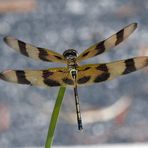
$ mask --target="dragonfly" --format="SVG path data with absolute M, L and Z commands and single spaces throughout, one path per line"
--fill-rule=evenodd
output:
M 32 70 L 7 70 L 0 73 L 0 79 L 11 82 L 20 84 L 24 84 L 36 86 L 49 87 L 58 87 L 62 86 L 67 87 L 73 87 L 75 101 L 78 129 L 81 130 L 83 129 L 80 107 L 78 92 L 78 86 L 84 86 L 88 84 L 93 84 L 113 79 L 119 76 L 125 75 L 133 72 L 148 66 L 148 56 L 144 56 L 136 57 L 131 58 L 112 62 L 108 63 L 90 64 L 80 65 L 80 62 L 96 56 L 110 50 L 119 44 L 130 36 L 134 31 L 137 27 L 137 23 L 131 23 L 120 30 L 108 38 L 96 43 L 85 50 L 80 54 L 74 49 L 68 49 L 63 52 L 63 54 L 60 54 L 51 50 L 45 48 L 37 47 L 28 43 L 26 43 L 11 36 L 4 37 L 4 42 L 10 47 L 14 49 L 25 56 L 32 58 L 35 60 L 41 60 L 47 62 L 54 62 L 63 63 L 67 65 L 64 67 L 59 67 L 46 69 Z

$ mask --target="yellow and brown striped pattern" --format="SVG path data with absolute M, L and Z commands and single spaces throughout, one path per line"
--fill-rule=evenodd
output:
M 69 73 L 68 72 L 67 68 L 63 68 L 61 67 L 59 68 L 53 68 L 42 70 L 8 70 L 1 73 L 0 74 L 0 78 L 6 81 L 12 82 L 13 83 L 24 84 L 38 86 L 48 87 L 59 86 L 64 85 L 63 81 L 64 81 Z
M 119 31 L 115 34 L 108 38 L 100 42 L 93 45 L 79 55 L 77 59 L 78 62 L 82 61 L 87 59 L 98 55 L 105 52 L 121 43 L 123 41 L 130 36 L 137 27 L 137 23 L 133 23 L 125 27 Z
M 77 67 L 78 72 L 77 79 L 77 84 L 80 86 L 84 85 L 97 83 L 109 80 L 111 80 L 119 76 L 131 73 L 132 72 L 136 71 L 145 67 L 148 66 L 148 57 L 137 57 L 129 59 L 116 61 L 115 62 L 100 64 L 89 64 Z M 6 81 L 12 82 L 15 83 L 32 85 L 39 86 L 47 87 L 62 86 L 73 86 L 74 84 L 73 80 L 67 68 L 60 67 L 58 68 L 52 68 L 45 70 L 24 70 L 26 71 L 20 70 L 9 70 L 2 73 L 0 73 L 0 78 Z
M 60 54 L 48 49 L 37 47 L 34 46 L 30 44 L 24 42 L 13 37 L 9 36 L 8 36 L 4 38 L 5 43 L 10 47 L 14 49 L 18 52 L 19 52 L 25 56 L 30 57 L 36 60 L 41 60 L 47 62 L 55 62 L 66 63 L 66 62 L 63 56 Z
M 134 57 L 136 58 L 132 58 L 124 60 L 115 61 L 110 63 L 96 64 L 88 64 L 81 67 L 79 67 L 78 74 L 78 78 L 77 82 L 79 85 L 88 84 L 92 84 L 101 82 L 109 80 L 111 80 L 118 77 L 123 75 L 128 74 L 141 69 L 147 66 L 148 66 L 148 57 Z

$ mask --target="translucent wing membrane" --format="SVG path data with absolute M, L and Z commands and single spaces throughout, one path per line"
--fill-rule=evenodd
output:
M 36 47 L 30 44 L 29 44 L 10 36 L 8 36 L 4 38 L 5 43 L 10 47 L 14 49 L 24 55 L 28 57 L 30 57 L 36 60 L 40 60 L 48 62 L 57 62 L 66 63 L 66 61 L 65 61 L 63 56 L 62 55 L 51 50 L 46 49 L 44 48 Z
M 13 82 L 13 83 L 24 84 L 38 86 L 49 87 L 47 86 L 51 87 L 65 85 L 63 81 L 68 75 L 69 73 L 67 69 L 68 68 L 49 68 L 51 69 L 41 70 L 8 70 L 1 73 L 0 74 L 0 78 L 6 81 Z
M 109 63 L 99 64 L 90 64 L 82 66 L 78 68 L 78 79 L 77 81 L 78 85 L 92 84 L 97 83 L 104 81 L 111 80 L 119 76 L 127 74 L 143 68 L 147 66 L 148 66 L 148 57 L 137 57 L 133 58 L 124 60 L 117 61 Z
M 97 64 L 89 64 L 82 66 L 77 67 L 78 72 L 77 79 L 77 83 L 79 86 L 82 85 L 98 83 L 103 81 L 110 80 L 111 80 L 121 75 L 123 75 L 136 71 L 145 67 L 148 66 L 148 57 L 136 57 L 134 58 L 117 61 L 111 63 Z M 74 86 L 74 82 L 67 68 L 49 68 L 51 69 L 43 70 L 24 70 L 26 71 L 20 70 L 10 70 L 0 73 L 0 78 L 6 81 L 12 82 L 15 83 L 32 85 L 39 86 L 43 86 L 47 87 L 47 86 L 51 87 L 58 86 Z
M 87 59 L 98 55 L 105 52 L 121 43 L 123 41 L 130 36 L 130 35 L 137 27 L 137 23 L 133 23 L 125 27 L 119 31 L 115 34 L 108 38 L 102 41 L 91 46 L 86 50 L 79 55 L 77 59 L 78 63 L 79 62 L 83 60 L 86 60 Z

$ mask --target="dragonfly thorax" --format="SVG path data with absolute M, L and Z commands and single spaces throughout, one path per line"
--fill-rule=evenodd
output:
M 66 50 L 63 54 L 64 57 L 67 61 L 67 65 L 70 71 L 73 69 L 76 69 L 78 65 L 76 60 L 77 56 L 77 51 L 73 49 L 70 49 Z
M 64 51 L 63 55 L 65 59 L 68 59 L 66 60 L 71 59 L 75 59 L 76 58 L 78 54 L 76 50 L 72 49 L 67 49 L 69 50 Z
M 70 72 L 72 78 L 75 79 L 76 79 L 77 74 L 77 70 L 75 69 L 71 69 Z

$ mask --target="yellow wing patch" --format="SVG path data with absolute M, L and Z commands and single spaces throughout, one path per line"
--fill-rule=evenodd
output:
M 8 36 L 4 38 L 5 43 L 10 47 L 14 49 L 18 52 L 19 52 L 24 55 L 28 57 L 30 57 L 36 60 L 40 60 L 48 62 L 55 62 L 66 63 L 66 62 L 63 56 L 60 54 L 51 50 L 43 48 L 32 46 L 34 45 L 29 44 L 10 36 Z
M 109 63 L 99 64 L 89 64 L 82 66 L 78 67 L 78 77 L 77 81 L 78 85 L 92 84 L 101 82 L 114 79 L 115 78 L 122 75 L 128 74 L 132 72 L 136 71 L 145 67 L 148 66 L 148 57 L 137 57 L 133 58 L 124 60 L 121 60 Z
M 57 86 L 66 85 L 63 81 L 64 78 L 68 76 L 69 72 L 68 72 L 67 68 L 62 68 L 63 67 L 59 68 L 52 68 L 44 70 L 8 70 L 1 73 L 0 74 L 0 78 L 6 81 L 12 82 L 13 83 L 24 84 L 37 86 L 50 87 Z
M 83 60 L 86 60 L 87 59 L 98 55 L 105 52 L 121 43 L 123 41 L 130 36 L 130 35 L 137 27 L 137 23 L 133 23 L 125 27 L 119 31 L 115 34 L 108 38 L 102 41 L 91 46 L 86 50 L 79 55 L 77 59 L 78 63 L 79 62 Z
M 148 57 L 136 57 L 134 58 L 117 61 L 111 63 L 97 64 L 89 64 L 77 67 L 78 72 L 77 77 L 77 83 L 79 86 L 84 85 L 97 83 L 109 80 L 111 80 L 121 75 L 123 75 L 136 71 L 145 67 L 148 66 Z M 44 70 L 10 70 L 0 73 L 0 78 L 6 81 L 13 82 L 13 83 L 26 84 L 31 85 L 48 87 L 63 86 L 73 86 L 74 82 L 72 78 L 68 69 L 66 68 L 60 67 L 62 68 L 52 68 Z

